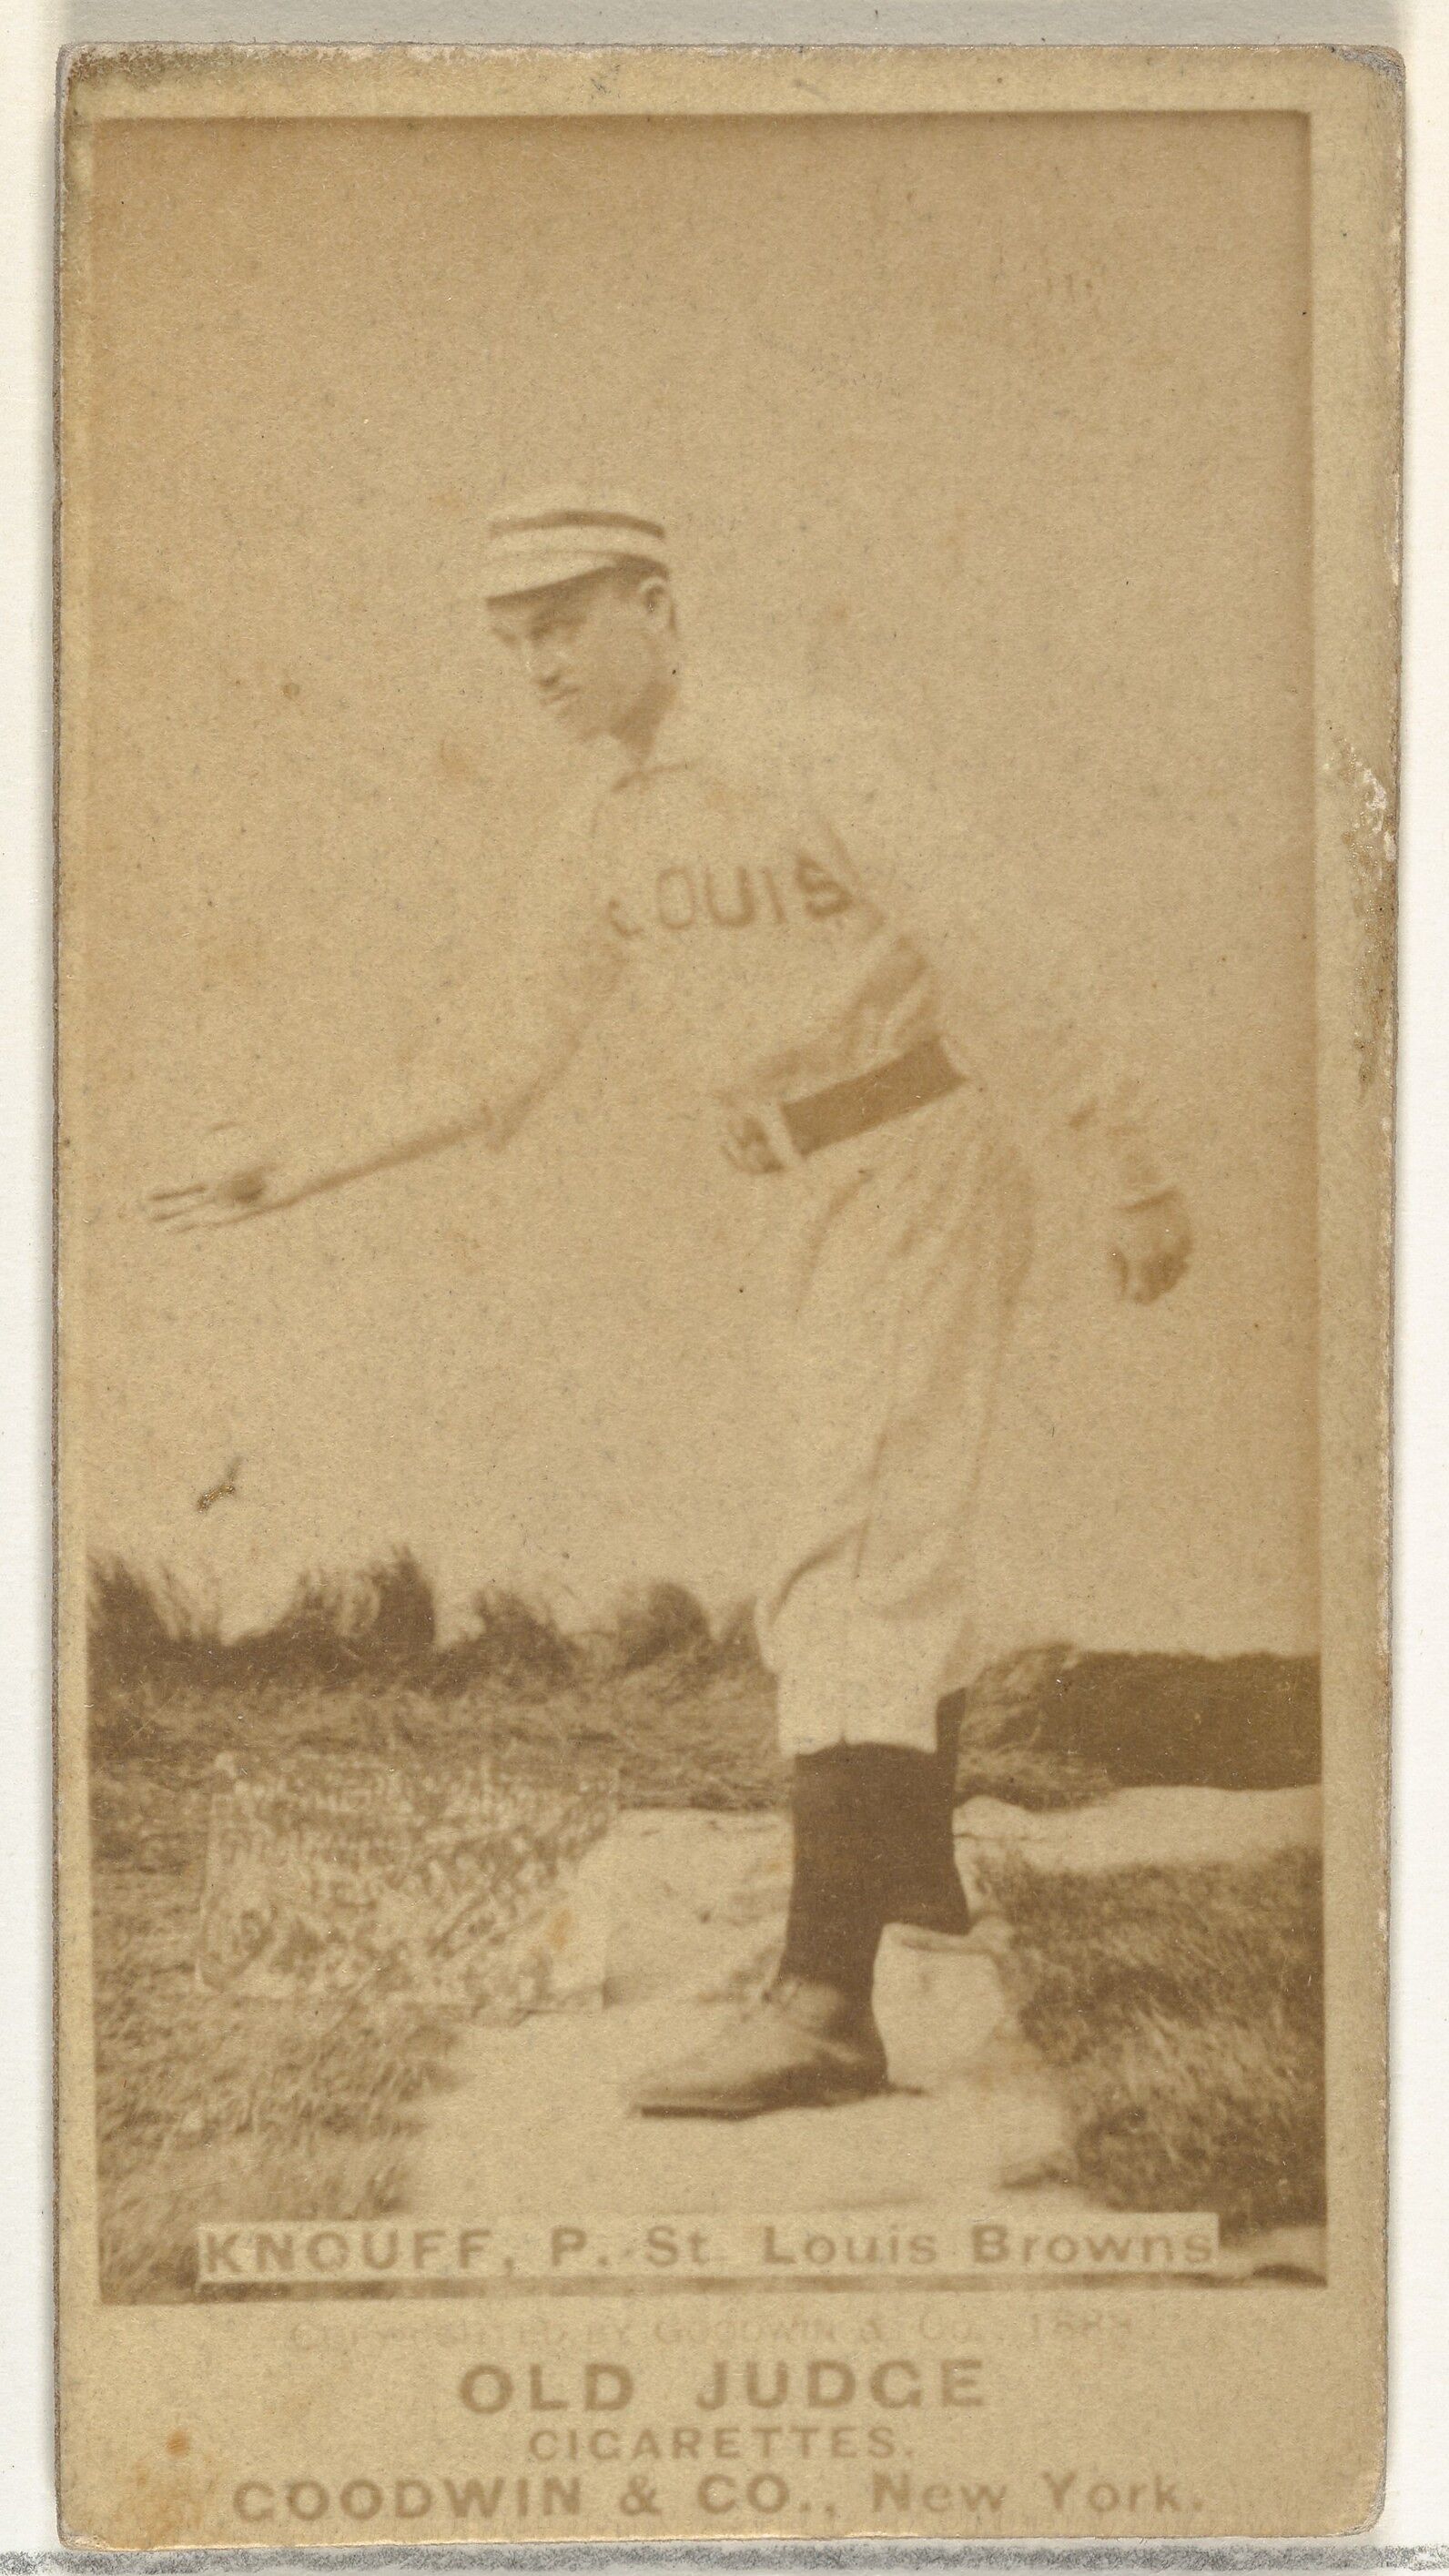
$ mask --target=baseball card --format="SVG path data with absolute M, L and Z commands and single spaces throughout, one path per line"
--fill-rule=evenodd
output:
M 1351 2534 L 1373 2522 L 1383 2473 L 1387 1639 L 1402 80 L 1395 56 L 1336 48 L 169 48 L 83 47 L 62 63 L 59 315 L 59 1203 L 60 2479 L 65 2536 L 86 2549 L 772 2540 L 1183 2541 Z

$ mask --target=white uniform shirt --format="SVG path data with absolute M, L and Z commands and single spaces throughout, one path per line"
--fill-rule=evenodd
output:
M 865 1073 L 939 1033 L 953 1057 L 1011 1110 L 1024 1105 L 1071 1135 L 1110 1198 L 1126 1204 L 1162 1189 L 1137 1084 L 1117 1058 L 1108 1011 L 1078 959 L 1012 896 L 996 854 L 972 852 L 968 834 L 929 783 L 879 738 L 818 712 L 801 720 L 742 692 L 684 693 L 670 710 L 643 762 L 614 749 L 559 818 L 541 853 L 512 970 L 512 1001 L 490 1044 L 489 1134 L 501 1143 L 560 1070 L 613 985 L 627 974 L 651 1012 L 670 1056 L 733 1122 Z

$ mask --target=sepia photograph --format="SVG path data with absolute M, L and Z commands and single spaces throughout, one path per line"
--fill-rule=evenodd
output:
M 1324 734 L 1319 162 L 1295 74 L 1184 102 L 1083 92 L 929 105 L 866 77 L 829 113 L 816 56 L 776 56 L 761 113 L 700 61 L 687 104 L 645 65 L 562 57 L 530 105 L 528 57 L 497 57 L 485 108 L 404 49 L 379 108 L 366 53 L 73 63 L 62 262 L 62 1332 L 64 2229 L 75 2313 L 105 2351 L 263 2352 L 267 2333 L 439 2333 L 465 2425 L 495 2437 L 530 2374 L 540 2430 L 498 2491 L 328 2468 L 135 2466 L 93 2383 L 71 2411 L 103 2542 L 544 2536 L 630 2527 L 564 2471 L 633 2417 L 635 2335 L 735 2317 L 682 2363 L 696 2416 L 653 2530 L 1220 2530 L 1219 2507 L 1031 2501 L 926 2508 L 893 2407 L 981 2407 L 982 2336 L 1131 2338 L 1218 2330 L 1261 2371 L 1361 2281 L 1372 2186 L 1330 2194 L 1330 2142 L 1372 2174 L 1373 1986 L 1337 1985 L 1326 1922 L 1373 1950 L 1374 1790 L 1325 1794 L 1325 1674 L 1360 1783 L 1376 1777 L 1375 1458 L 1351 1447 L 1341 1385 L 1381 1403 L 1392 954 L 1375 931 L 1394 783 L 1370 729 Z M 860 2433 L 827 2515 L 791 2490 L 787 2418 L 764 2467 L 700 2476 L 702 2422 L 773 2406 Z M 1389 226 L 1396 104 L 1370 66 L 1350 80 L 1348 157 Z M 1346 400 L 1376 506 L 1391 507 L 1388 439 Z M 1343 1576 L 1324 1537 L 1343 1474 L 1366 1517 Z M 857 2353 L 829 2323 L 900 2300 Z

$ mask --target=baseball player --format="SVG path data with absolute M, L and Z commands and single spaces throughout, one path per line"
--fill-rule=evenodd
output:
M 1072 957 L 922 775 L 860 721 L 790 718 L 741 692 L 699 690 L 686 675 L 664 526 L 646 506 L 574 491 L 499 509 L 488 524 L 484 579 L 493 630 L 546 714 L 581 751 L 581 783 L 540 855 L 506 1004 L 483 1042 L 484 1062 L 444 1083 L 426 1121 L 377 1101 L 367 1130 L 327 1158 L 263 1151 L 152 1199 L 153 1214 L 172 1230 L 250 1219 L 471 1135 L 501 1146 L 558 1073 L 610 992 L 625 979 L 652 1014 L 663 1049 L 714 1103 L 724 1150 L 753 1177 L 767 1217 L 755 1264 L 757 1324 L 781 1460 L 769 1510 L 756 1617 L 792 1771 L 793 1876 L 783 1956 L 765 1994 L 691 2056 L 636 2086 L 639 2112 L 729 2118 L 860 2098 L 885 2085 L 886 2057 L 870 2003 L 878 1944 L 892 1921 L 960 1935 L 971 1920 L 954 1859 L 952 1824 L 976 1486 L 1002 1347 L 1030 1255 L 1030 1198 L 1018 1126 L 1056 1128 L 1086 1166 L 1101 1200 L 1118 1293 L 1147 1302 L 1174 1285 L 1191 1251 L 1184 1203 L 1155 1158 L 1136 1082 L 1113 1058 L 1109 1013 Z

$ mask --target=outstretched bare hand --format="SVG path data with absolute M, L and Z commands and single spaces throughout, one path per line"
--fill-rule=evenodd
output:
M 171 1234 L 232 1224 L 277 1212 L 306 1194 L 315 1181 L 282 1148 L 250 1148 L 236 1126 L 213 1128 L 207 1142 L 215 1147 L 215 1167 L 192 1180 L 148 1192 L 143 1205 L 148 1219 Z

